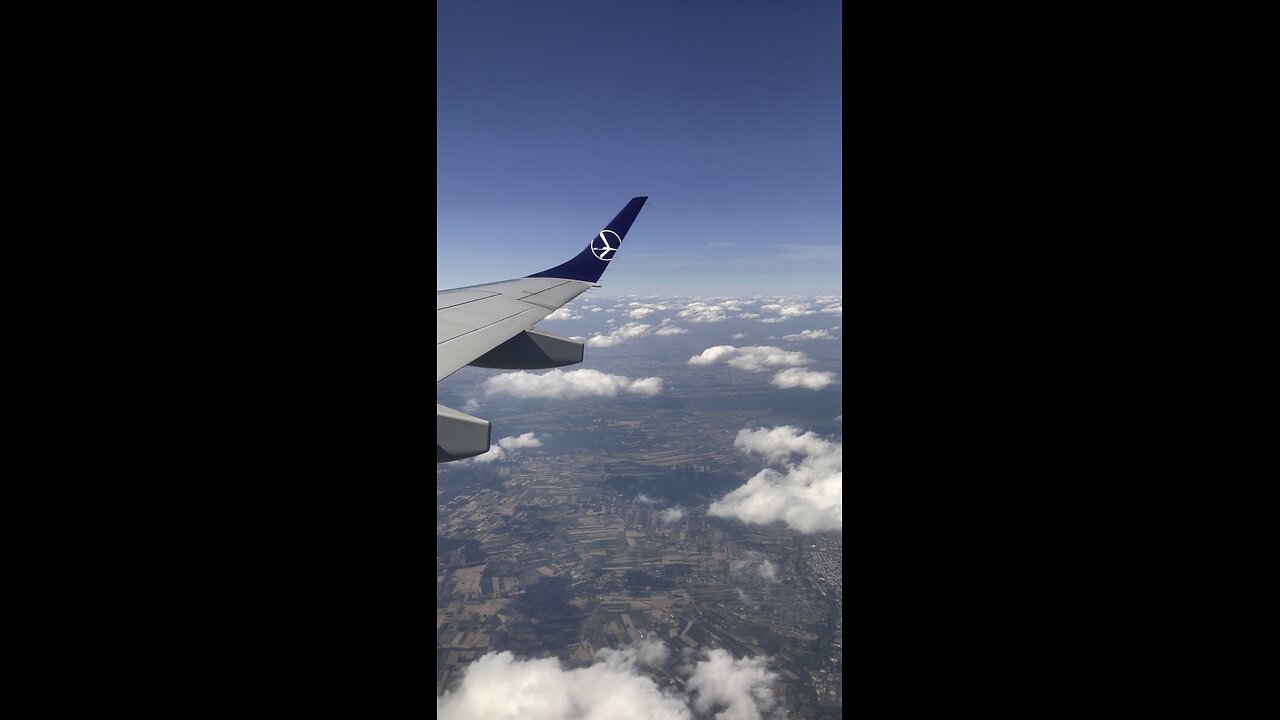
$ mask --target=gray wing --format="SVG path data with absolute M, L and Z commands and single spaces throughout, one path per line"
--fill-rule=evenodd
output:
M 510 369 L 547 369 L 582 362 L 584 343 L 533 329 L 535 324 L 595 285 L 615 254 L 648 197 L 640 196 L 633 198 L 579 254 L 558 266 L 524 278 L 437 292 L 437 383 L 466 365 Z M 437 463 L 454 461 L 484 453 L 490 448 L 492 424 L 437 403 Z M 610 251 L 593 248 L 597 237 Z M 617 246 L 605 238 L 606 231 L 616 236 Z
M 437 292 L 437 367 L 436 382 L 440 381 L 520 334 L 532 329 L 534 325 L 593 286 L 591 282 L 542 277 L 520 279 Z

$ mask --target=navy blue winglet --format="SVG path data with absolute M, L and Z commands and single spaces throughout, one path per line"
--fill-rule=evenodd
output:
M 547 270 L 526 277 L 549 277 L 585 281 L 594 283 L 598 281 L 611 260 L 615 257 L 623 239 L 634 222 L 648 196 L 640 196 L 632 199 L 604 229 L 597 234 L 583 251 L 569 261 Z

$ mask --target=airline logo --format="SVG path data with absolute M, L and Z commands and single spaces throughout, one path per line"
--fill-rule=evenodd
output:
M 621 243 L 621 238 L 617 233 L 611 230 L 603 230 L 599 234 L 592 242 L 591 249 L 594 255 L 599 259 L 607 262 L 611 260 Z M 613 238 L 612 242 L 606 234 L 611 235 Z

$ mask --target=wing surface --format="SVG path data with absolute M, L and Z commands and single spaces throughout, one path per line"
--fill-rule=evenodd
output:
M 501 344 L 525 331 L 593 286 L 592 282 L 544 277 L 531 277 L 437 292 L 437 383 Z

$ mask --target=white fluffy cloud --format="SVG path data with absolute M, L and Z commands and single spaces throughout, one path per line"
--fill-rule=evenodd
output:
M 652 397 L 660 393 L 664 382 L 661 378 L 655 377 L 634 380 L 626 389 L 627 393 L 637 394 L 648 397 Z
M 623 343 L 629 340 L 649 334 L 652 327 L 651 325 L 631 322 L 617 328 L 607 335 L 597 333 L 586 342 L 589 347 L 612 347 Z
M 642 307 L 631 310 L 628 314 L 631 317 L 635 319 L 641 319 L 656 312 L 653 308 Z
M 687 363 L 694 365 L 710 365 L 724 361 L 734 367 L 755 372 L 761 372 L 773 367 L 782 367 L 804 365 L 812 361 L 801 351 L 788 351 L 772 346 L 754 346 L 738 348 L 730 345 L 710 347 L 699 355 L 691 357 Z
M 774 707 L 776 701 L 770 687 L 778 678 L 777 674 L 769 671 L 765 658 L 746 658 L 736 659 L 725 649 L 714 649 L 709 652 L 706 660 L 698 663 L 687 683 L 689 690 L 695 694 L 694 709 L 704 715 L 718 706 L 727 706 L 724 710 L 715 715 L 716 720 L 759 720 Z
M 820 329 L 818 330 L 805 330 L 799 333 L 783 336 L 783 340 L 802 341 L 806 341 L 824 339 L 835 339 L 826 329 Z
M 673 524 L 684 518 L 687 513 L 685 509 L 679 506 L 665 509 L 659 512 L 658 517 L 661 524 L 668 525 Z
M 811 371 L 800 368 L 789 368 L 775 374 L 771 382 L 775 386 L 786 389 L 791 388 L 802 388 L 818 390 L 835 382 L 837 376 L 832 372 Z
M 786 351 L 773 346 L 754 346 L 739 348 L 737 357 L 728 360 L 729 365 L 753 372 L 761 372 L 773 367 L 784 367 L 809 364 L 810 360 L 803 352 L 795 351 Z
M 736 334 L 730 339 L 737 340 L 745 338 L 745 334 L 740 332 Z
M 721 322 L 729 319 L 726 309 L 717 305 L 698 301 L 694 301 L 676 315 L 692 323 L 708 323 Z
M 842 303 L 837 303 L 827 307 L 822 308 L 819 312 L 838 315 L 842 315 Z
M 653 680 L 637 672 L 636 667 L 653 661 L 655 652 L 666 655 L 661 642 L 651 641 L 626 650 L 602 649 L 597 656 L 597 662 L 585 668 L 565 669 L 556 658 L 519 660 L 509 651 L 486 654 L 468 667 L 460 685 L 437 698 L 436 717 L 445 720 L 491 720 L 497 718 L 520 718 L 524 720 L 650 720 L 690 720 L 691 714 L 684 699 L 670 692 L 663 692 Z
M 688 360 L 688 364 L 695 365 L 709 365 L 714 364 L 732 357 L 736 354 L 737 348 L 730 345 L 722 345 L 705 349 L 700 355 L 693 356 Z
M 688 330 L 684 328 L 676 326 L 663 326 L 655 332 L 655 335 L 662 336 L 681 335 L 688 334 Z
M 808 303 L 785 302 L 766 304 L 761 306 L 761 310 L 776 312 L 778 316 L 777 318 L 767 318 L 760 321 L 762 322 L 780 322 L 787 319 L 815 314 Z
M 557 658 L 521 660 L 508 651 L 486 654 L 468 667 L 461 682 L 437 698 L 436 717 L 445 720 L 489 720 L 493 718 L 519 718 L 526 720 L 690 720 L 696 717 L 707 717 L 718 708 L 717 720 L 758 720 L 778 706 L 771 687 L 779 675 L 769 670 L 766 658 L 735 658 L 726 650 L 714 649 L 696 663 L 678 668 L 687 678 L 687 692 L 661 689 L 643 670 L 664 665 L 669 653 L 661 641 L 649 637 L 624 649 L 600 649 L 593 664 L 579 668 L 565 668 Z
M 542 443 L 534 433 L 530 432 L 517 436 L 511 436 L 500 439 L 496 445 L 491 445 L 488 452 L 466 460 L 475 463 L 486 464 L 503 458 L 520 449 L 541 447 Z
M 476 398 L 472 398 L 467 401 L 463 407 L 463 411 L 467 413 L 473 413 L 477 411 L 480 407 L 479 403 Z
M 567 307 L 562 307 L 552 313 L 543 320 L 545 321 L 572 320 L 580 319 L 583 317 Z
M 518 398 L 542 398 L 568 400 L 586 397 L 615 397 L 620 391 L 650 397 L 662 391 L 663 379 L 655 377 L 632 380 L 625 376 L 606 374 L 596 370 L 583 369 L 565 372 L 559 368 L 540 375 L 525 371 L 507 373 L 489 378 L 484 383 L 486 396 L 506 394 Z
M 772 429 L 741 430 L 735 440 L 735 446 L 748 453 L 763 456 L 769 464 L 778 466 L 783 472 L 767 467 L 745 484 L 710 505 L 708 514 L 719 517 L 735 518 L 748 523 L 766 524 L 781 522 L 802 533 L 842 530 L 842 442 L 822 439 L 813 432 L 803 432 L 791 426 L 783 426 Z

